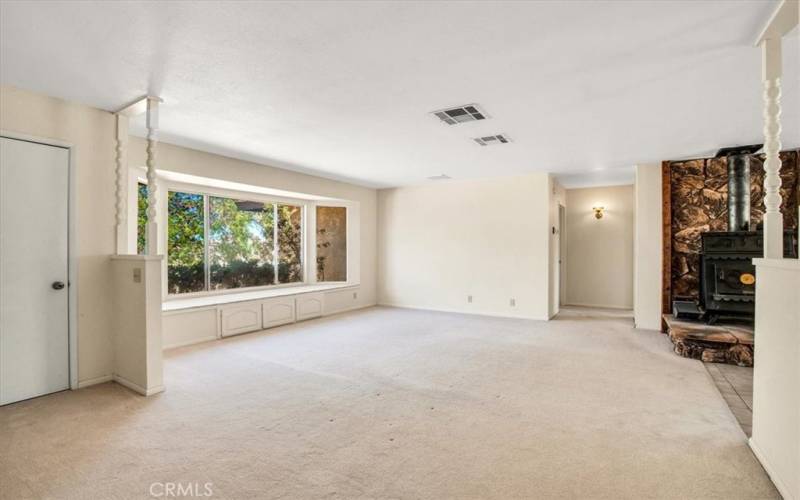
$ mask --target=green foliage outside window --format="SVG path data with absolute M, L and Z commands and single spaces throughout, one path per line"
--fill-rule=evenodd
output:
M 168 291 L 173 294 L 202 291 L 205 289 L 204 240 L 204 200 L 202 195 L 169 191 L 168 196 Z
M 274 242 L 274 209 L 272 204 L 256 203 L 217 197 L 209 197 L 209 252 L 211 268 L 211 289 L 238 288 L 252 286 L 262 286 L 274 284 L 274 266 L 273 262 Z
M 219 290 L 272 285 L 278 283 L 303 282 L 302 247 L 302 206 L 255 202 L 208 196 L 208 214 L 203 213 L 204 195 L 170 192 L 168 206 L 168 288 L 171 295 L 206 290 L 206 271 L 210 290 Z M 208 242 L 204 241 L 204 223 L 208 216 Z M 275 248 L 275 221 L 276 213 L 278 218 L 277 231 L 278 249 Z M 204 261 L 207 243 L 209 263 Z M 277 266 L 277 282 L 275 275 Z
M 302 212 L 301 207 L 277 204 L 278 221 L 279 259 L 278 273 L 279 283 L 290 283 L 303 281 L 302 254 L 302 232 L 301 228 Z
M 147 200 L 148 194 L 147 185 L 143 183 L 138 183 L 137 204 L 137 254 L 142 255 L 146 253 L 146 235 L 147 213 Z
M 347 280 L 347 232 L 346 228 L 347 212 L 345 207 L 334 207 L 316 206 L 316 216 L 317 282 L 342 282 Z

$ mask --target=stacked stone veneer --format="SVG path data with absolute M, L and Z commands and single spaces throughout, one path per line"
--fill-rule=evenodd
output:
M 727 159 L 723 157 L 670 162 L 671 199 L 671 281 L 672 297 L 699 297 L 699 257 L 701 241 L 700 234 L 707 231 L 728 231 L 728 190 Z M 784 218 L 784 229 L 796 228 L 798 212 L 798 161 L 799 151 L 787 151 L 779 153 L 782 161 L 781 174 L 781 194 L 783 201 L 781 208 Z M 764 213 L 763 192 L 764 171 L 762 154 L 751 157 L 751 226 L 754 230 L 761 221 Z

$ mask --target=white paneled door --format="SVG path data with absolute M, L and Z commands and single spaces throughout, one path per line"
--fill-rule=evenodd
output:
M 68 204 L 69 188 L 69 149 L 2 137 L 0 144 L 0 406 L 69 388 Z

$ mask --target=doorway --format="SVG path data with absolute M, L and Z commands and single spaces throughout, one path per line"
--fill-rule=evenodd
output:
M 566 251 L 564 261 L 566 269 L 565 303 L 572 306 L 632 310 L 633 304 L 634 260 L 633 256 L 634 240 L 634 204 L 633 187 L 629 185 L 566 189 L 566 221 L 564 234 Z
M 4 135 L 0 139 L 0 406 L 71 388 L 74 375 L 74 342 L 71 336 L 73 315 L 69 312 L 74 299 L 70 284 L 72 270 L 70 264 L 70 148 L 14 138 Z

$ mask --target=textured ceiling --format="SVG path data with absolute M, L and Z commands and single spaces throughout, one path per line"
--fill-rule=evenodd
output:
M 721 146 L 761 142 L 760 51 L 751 44 L 775 5 L 773 1 L 463 2 L 15 2 L 3 1 L 0 8 L 0 78 L 1 82 L 114 111 L 146 93 L 163 96 L 161 139 L 186 146 L 374 186 L 392 186 L 427 182 L 426 177 L 444 173 L 456 179 L 549 171 L 576 185 L 623 178 L 634 163 L 708 154 Z M 800 144 L 797 35 L 784 53 L 784 145 Z M 427 113 L 434 109 L 475 102 L 483 105 L 492 119 L 446 127 Z M 515 140 L 510 145 L 479 147 L 469 138 L 503 132 Z

